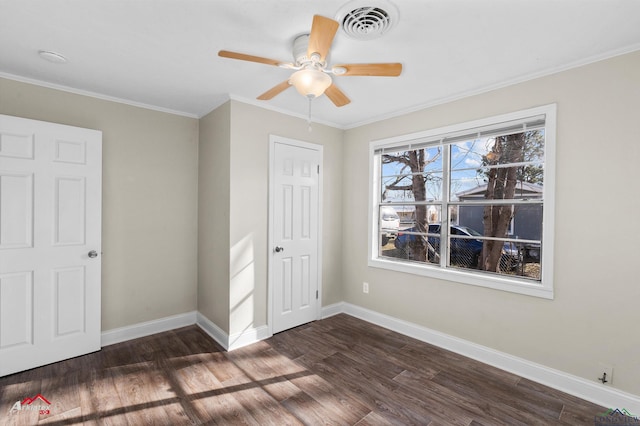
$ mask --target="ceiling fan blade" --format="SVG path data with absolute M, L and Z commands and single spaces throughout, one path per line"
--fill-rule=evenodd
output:
M 402 64 L 398 63 L 373 63 L 369 64 L 346 64 L 336 65 L 332 67 L 335 75 L 340 76 L 399 76 L 402 71 Z M 339 72 L 340 68 L 346 70 L 343 74 Z
M 331 84 L 325 91 L 325 93 L 329 98 L 337 107 L 341 107 L 350 103 L 350 99 L 334 84 Z
M 318 15 L 314 15 L 308 45 L 307 56 L 310 58 L 313 53 L 317 53 L 321 56 L 320 61 L 323 62 L 326 58 L 339 25 L 335 20 Z
M 260 63 L 270 65 L 279 66 L 285 64 L 285 63 L 273 59 L 256 56 L 244 54 L 236 52 L 222 50 L 218 52 L 218 56 L 228 58 Z
M 269 100 L 271 99 L 285 90 L 289 87 L 291 86 L 289 82 L 289 80 L 285 80 L 267 91 L 261 95 L 257 97 L 257 99 L 262 100 Z

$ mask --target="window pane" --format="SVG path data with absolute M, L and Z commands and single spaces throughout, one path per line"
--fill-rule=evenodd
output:
M 537 281 L 541 281 L 540 244 L 502 239 L 496 240 L 488 240 L 483 237 L 475 239 L 463 238 L 451 234 L 449 248 L 449 267 L 466 269 L 488 274 L 495 274 L 511 276 L 517 276 Z
M 384 257 L 390 257 L 414 262 L 440 264 L 439 243 L 439 237 L 429 236 L 424 232 L 419 232 L 417 225 L 412 227 L 400 230 L 394 240 L 385 246 L 381 248 L 380 255 Z
M 443 180 L 441 146 L 416 150 L 404 151 L 391 154 L 384 154 L 380 156 L 381 162 L 381 201 L 394 203 L 405 202 L 442 200 L 442 184 Z
M 382 202 L 396 203 L 409 202 L 432 201 L 442 201 L 442 187 L 443 177 L 442 173 L 424 173 L 426 174 L 408 175 L 402 175 L 382 177 L 381 194 L 381 198 Z
M 425 205 L 410 205 L 394 206 L 400 217 L 400 230 L 406 230 L 410 232 L 422 232 L 426 234 L 427 224 L 434 223 L 439 223 L 441 219 L 441 205 L 431 204 L 427 204 Z
M 412 176 L 408 175 L 398 175 L 392 176 L 382 177 L 381 194 L 381 202 L 391 202 L 414 201 L 412 191 L 410 190 L 412 181 Z
M 394 236 L 397 232 L 399 228 L 400 222 L 400 218 L 395 208 L 391 206 L 381 206 L 379 211 L 380 229 L 382 233 L 386 233 L 390 237 Z
M 541 248 L 543 203 L 492 205 L 458 205 L 458 225 L 451 225 L 449 249 L 450 266 L 502 274 L 517 275 L 537 280 L 541 278 L 540 256 Z M 485 239 L 490 236 L 495 239 Z
M 424 175 L 426 197 L 428 201 L 441 201 L 443 198 L 443 190 L 442 186 L 443 180 L 443 173 L 430 173 Z
M 477 232 L 482 235 L 492 237 L 532 240 L 537 242 L 541 241 L 543 208 L 542 203 L 518 204 L 510 204 L 497 206 L 488 204 L 482 205 L 477 204 L 471 205 L 459 205 L 457 213 L 458 225 Z
M 525 198 L 533 191 L 535 198 L 541 198 L 544 175 L 544 133 L 542 129 L 537 131 L 523 132 L 492 138 L 478 139 L 451 145 L 451 153 L 450 192 L 452 201 L 483 198 L 488 199 L 502 199 Z
M 442 159 L 442 146 L 436 146 L 434 147 L 396 152 L 391 154 L 381 154 L 382 176 L 409 175 L 409 174 L 432 173 L 442 172 L 443 168 Z
M 529 162 L 542 164 L 544 160 L 544 130 L 521 132 L 493 138 L 480 138 L 457 143 L 451 145 L 451 170 L 472 169 L 482 165 L 506 165 L 516 163 Z
M 380 256 L 388 257 L 424 263 L 440 263 L 439 244 L 439 238 L 439 222 L 441 218 L 441 205 L 432 204 L 422 205 L 413 205 L 408 204 L 392 206 L 399 216 L 399 227 L 393 235 L 383 232 L 380 241 Z M 386 209 L 389 207 L 384 205 L 381 209 Z

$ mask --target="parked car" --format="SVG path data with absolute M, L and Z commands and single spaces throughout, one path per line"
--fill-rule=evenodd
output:
M 394 208 L 390 206 L 382 206 L 380 213 L 381 233 L 382 239 L 381 243 L 383 246 L 388 244 L 390 238 L 394 237 L 397 235 L 400 223 L 400 219 L 399 216 Z
M 539 263 L 541 255 L 541 248 L 540 244 L 525 244 L 523 248 L 523 253 L 524 261 L 529 262 L 534 262 Z
M 473 268 L 477 267 L 479 259 L 483 246 L 483 241 L 479 239 L 459 238 L 452 238 L 450 249 L 450 262 Z M 520 256 L 519 250 L 515 243 L 505 242 L 502 250 L 501 265 L 501 270 L 510 270 L 515 268 L 519 264 Z M 410 243 L 414 241 L 418 238 L 424 239 L 426 236 L 414 234 L 410 232 L 419 232 L 418 227 L 413 227 L 398 232 L 394 244 L 396 248 L 405 251 L 410 250 Z M 450 235 L 461 235 L 471 237 L 477 236 L 482 238 L 482 234 L 475 230 L 465 226 L 450 225 Z M 437 259 L 440 250 L 439 237 L 428 236 L 426 240 L 428 244 L 428 251 L 429 260 Z M 440 234 L 440 224 L 430 224 L 428 227 L 428 234 Z

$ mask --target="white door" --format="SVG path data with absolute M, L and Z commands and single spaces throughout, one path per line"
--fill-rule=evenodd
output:
M 92 352 L 100 349 L 101 267 L 101 132 L 56 124 L 0 115 L 0 376 Z
M 270 280 L 271 316 L 272 332 L 276 333 L 318 319 L 320 308 L 320 258 L 321 250 L 320 239 L 321 183 L 320 174 L 322 158 L 322 146 L 300 142 L 272 136 L 271 143 L 270 218 Z

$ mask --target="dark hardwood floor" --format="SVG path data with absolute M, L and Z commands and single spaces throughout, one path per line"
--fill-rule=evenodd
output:
M 226 353 L 196 325 L 106 347 L 99 352 L 5 377 L 0 379 L 0 425 L 68 424 L 143 425 L 238 424 L 263 425 L 331 424 L 340 425 L 394 425 L 405 424 L 428 425 L 594 425 L 594 417 L 606 409 L 500 370 L 342 314 L 278 334 L 267 340 Z M 49 415 L 27 410 L 10 412 L 14 403 L 39 394 L 50 402 Z

